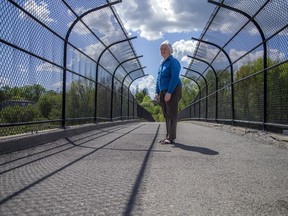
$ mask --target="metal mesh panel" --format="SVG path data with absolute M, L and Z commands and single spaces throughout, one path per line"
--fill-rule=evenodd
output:
M 208 108 L 207 117 L 208 119 L 212 119 L 216 117 L 216 97 L 214 93 L 212 96 L 211 94 L 208 98 Z
M 59 127 L 60 122 L 63 129 L 66 125 L 87 123 L 95 120 L 111 120 L 111 89 L 115 87 L 114 90 L 120 93 L 122 79 L 118 80 L 116 86 L 112 85 L 112 73 L 115 73 L 116 80 L 124 77 L 130 69 L 142 68 L 139 60 L 128 63 L 115 71 L 118 64 L 130 58 L 136 57 L 136 53 L 120 20 L 112 5 L 121 1 L 74 1 L 59 1 L 55 0 L 47 1 L 6 0 L 0 2 L 0 13 L 6 15 L 0 17 L 0 27 L 1 31 L 0 40 L 1 57 L 0 62 L 1 67 L 0 76 L 0 118 L 1 136 L 12 134 L 23 133 L 40 129 Z M 119 107 L 122 100 L 116 99 L 114 107 Z M 130 84 L 133 80 L 133 75 L 126 79 Z M 138 75 L 143 77 L 144 71 L 140 69 Z M 123 103 L 128 103 L 127 98 Z M 123 96 L 117 94 L 118 98 Z
M 214 93 L 216 90 L 216 80 L 215 80 L 211 78 L 211 80 L 212 81 L 208 82 L 208 94 Z
M 65 2 L 72 8 L 74 12 L 76 12 L 79 16 L 83 14 L 85 12 L 93 8 L 101 7 L 102 6 L 106 4 L 107 4 L 107 0 L 95 0 L 91 1 L 79 0 L 66 0 Z
M 225 4 L 238 9 L 252 16 L 254 14 L 260 9 L 261 5 L 262 5 L 268 1 L 266 0 L 257 0 L 257 4 L 255 4 L 255 1 L 242 1 L 228 0 L 224 0 L 224 2 Z
M 287 29 L 288 20 L 287 11 L 287 1 L 283 0 L 271 0 L 267 5 L 255 18 L 263 30 L 266 38 L 270 37 L 274 34 L 282 29 L 283 29 L 283 24 L 287 25 L 286 26 L 286 31 Z
M 223 89 L 218 92 L 218 118 L 221 119 L 232 119 L 231 99 L 231 88 L 227 87 L 228 88 Z
M 67 118 L 78 118 L 93 117 L 95 92 L 95 83 L 86 79 L 84 79 L 74 74 L 72 74 L 68 72 L 67 75 L 67 81 L 66 86 L 67 84 L 66 101 L 66 112 Z
M 206 114 L 206 110 L 208 112 L 206 109 L 206 107 L 207 101 L 205 99 L 201 99 L 200 102 L 200 110 L 201 108 L 200 118 L 204 118 L 203 119 L 207 118 Z
M 130 60 L 122 64 L 122 66 L 128 71 L 124 74 L 125 73 L 117 73 L 117 76 L 118 80 L 124 81 L 123 80 L 123 79 L 126 75 L 130 71 L 136 70 L 138 67 L 138 63 L 137 59 L 132 59 L 134 60 Z M 137 71 L 133 72 L 136 74 Z M 138 73 L 139 75 L 139 72 L 142 73 L 139 70 Z M 129 76 L 131 77 L 131 76 L 133 73 Z M 142 75 L 141 73 L 140 76 L 141 75 Z
M 230 40 L 234 33 L 240 30 L 242 24 L 246 23 L 248 20 L 246 17 L 242 16 L 235 12 L 228 10 L 224 8 L 221 8 L 217 14 L 207 32 L 204 36 L 203 39 L 213 39 L 210 41 L 212 41 L 220 46 L 223 46 Z
M 110 88 L 111 90 L 112 86 L 112 76 L 108 71 L 101 67 L 100 66 L 100 70 L 98 72 L 98 82 L 105 86 Z
M 87 78 L 91 79 L 95 81 L 96 77 L 96 63 L 91 59 L 82 53 L 75 49 L 71 48 L 67 50 L 67 69 L 71 70 L 71 71 L 80 75 Z
M 287 45 L 288 41 L 287 37 L 288 33 L 288 26 L 287 28 L 280 32 L 279 31 L 279 35 L 274 36 L 276 37 L 271 38 L 267 44 L 268 59 L 271 61 L 268 61 L 269 65 L 267 66 L 272 66 L 281 62 L 283 62 L 287 61 L 288 57 L 288 47 Z
M 283 71 L 287 71 L 288 47 L 287 49 L 288 19 L 287 13 L 288 7 L 288 1 L 276 1 L 263 0 L 255 1 L 237 1 L 231 0 L 215 1 L 211 0 L 210 3 L 217 5 L 198 41 L 198 45 L 193 56 L 185 75 L 192 77 L 197 80 L 200 74 L 190 72 L 191 69 L 198 70 L 209 82 L 209 95 L 218 90 L 218 113 L 215 113 L 218 119 L 233 121 L 261 126 L 265 129 L 274 127 L 279 129 L 288 128 L 287 109 L 286 105 L 287 97 L 287 80 L 288 74 Z M 211 83 L 211 75 L 207 73 L 208 69 L 200 65 L 196 58 L 201 58 L 207 62 L 217 71 L 218 77 L 218 89 L 213 87 Z M 201 105 L 201 117 L 205 111 L 205 106 Z M 210 104 L 209 104 L 208 116 L 211 117 Z M 207 98 L 202 94 L 202 101 Z M 224 55 L 225 50 L 228 56 Z M 230 66 L 229 58 L 232 62 Z
M 131 92 L 129 90 L 129 114 L 128 112 L 129 118 L 133 117 L 137 117 L 137 106 L 136 101 L 134 104 L 133 96 Z
M 132 81 L 136 79 L 134 78 L 135 79 L 131 79 L 131 76 L 129 76 L 125 78 L 124 82 L 124 86 L 128 87 L 130 84 L 130 83 L 134 82 Z M 137 77 L 136 76 L 136 78 L 137 78 Z
M 118 106 L 113 106 L 112 120 L 113 119 L 121 119 L 121 110 L 120 108 L 122 107 Z M 116 93 L 113 93 L 113 104 L 119 104 L 120 106 L 121 102 L 121 95 Z
M 204 101 L 197 100 L 198 102 L 194 104 L 194 106 L 192 108 L 193 112 L 190 113 L 192 113 L 191 117 L 198 118 L 202 117 L 201 116 L 201 108 L 200 110 L 201 106 L 201 102 L 202 102 Z
M 121 115 L 124 119 L 128 119 L 128 101 L 129 103 L 128 98 L 124 98 L 122 99 L 123 101 L 122 107 L 122 111 Z
M 94 60 L 97 61 L 101 53 L 101 51 L 105 49 L 105 47 L 90 31 L 90 30 L 79 21 L 74 27 L 71 32 L 69 36 L 69 43 L 73 44 L 78 50 L 84 53 Z
M 122 116 L 126 119 L 127 119 L 129 110 L 128 109 L 129 104 L 127 103 L 129 103 L 128 98 L 129 94 L 129 90 L 125 87 L 124 86 L 122 92 L 123 92 L 122 96 L 121 100 L 122 98 L 122 111 L 121 116 Z
M 13 44 L 13 45 L 25 50 L 25 51 L 33 54 L 53 62 L 58 65 L 62 65 L 63 53 L 63 40 L 53 34 L 49 29 L 45 28 L 39 23 L 23 12 L 17 9 L 8 2 L 4 5 L 4 10 L 7 9 L 7 15 L 1 17 L 2 20 L 0 24 L 1 34 L 0 38 L 8 42 Z M 55 47 L 57 47 L 57 51 L 56 51 Z M 10 27 L 13 26 L 13 28 Z
M 121 83 L 119 81 L 115 80 L 114 81 L 114 92 L 122 93 L 121 92 Z
M 106 120 L 110 118 L 111 106 L 110 107 L 111 101 L 111 90 L 101 85 L 98 85 L 97 90 L 97 117 L 100 119 L 106 119 Z
M 229 66 L 229 62 L 227 58 L 224 54 L 225 53 L 220 52 L 213 61 L 212 65 L 215 70 L 215 71 L 219 71 L 218 73 L 219 75 L 220 71 L 225 71 Z M 215 48 L 214 51 L 215 52 L 216 52 Z
M 268 97 L 267 101 L 268 99 L 267 114 L 268 112 L 267 120 L 268 122 L 272 122 L 280 124 L 288 124 L 288 93 L 287 95 L 288 89 L 288 63 L 287 63 L 285 64 L 284 64 L 267 71 L 268 87 L 267 86 Z
M 122 29 L 113 13 L 110 8 L 104 8 L 104 9 L 94 12 L 95 16 L 91 17 L 89 20 L 89 25 L 90 27 L 92 23 L 92 28 L 94 25 L 93 32 L 107 45 L 109 45 L 127 38 L 126 37 L 125 34 L 124 35 Z M 85 16 L 84 22 L 87 22 L 87 17 L 89 16 Z M 96 24 L 98 25 L 94 24 L 93 23 L 98 23 Z M 109 22 L 106 21 L 109 20 Z
M 263 122 L 263 75 L 261 72 L 260 74 L 250 77 L 242 81 L 235 84 L 235 118 L 241 120 L 254 121 Z
M 218 74 L 218 89 L 220 89 L 224 87 L 229 85 L 231 82 L 231 72 L 230 72 L 226 70 L 227 71 L 222 71 L 222 72 Z
M 178 116 L 179 119 L 184 119 L 192 117 L 190 115 L 190 109 L 193 107 L 188 107 L 184 109 L 183 109 L 179 115 Z

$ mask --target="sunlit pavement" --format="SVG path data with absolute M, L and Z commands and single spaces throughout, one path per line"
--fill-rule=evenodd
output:
M 288 215 L 288 150 L 225 131 L 188 122 L 182 122 L 178 123 L 177 139 L 175 144 L 165 145 L 160 144 L 159 140 L 165 136 L 165 128 L 164 123 L 132 122 L 124 125 L 117 125 L 71 136 L 49 143 L 17 152 L 0 156 L 0 176 L 1 188 L 0 215 L 131 215 L 260 215 Z

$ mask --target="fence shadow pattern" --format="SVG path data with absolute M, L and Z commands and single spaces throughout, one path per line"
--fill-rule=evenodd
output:
M 136 54 L 132 42 L 136 37 L 129 37 L 120 20 L 113 5 L 122 2 L 101 0 L 95 1 L 45 1 L 45 2 L 26 0 L 15 1 L 11 0 L 5 0 L 0 3 L 1 13 L 6 15 L 1 17 L 0 27 L 1 31 L 0 40 L 1 45 L 0 74 L 0 107 L 1 113 L 0 118 L 1 136 L 34 131 L 70 125 L 108 121 L 142 118 L 153 121 L 151 115 L 136 103 L 132 94 L 129 89 L 132 82 L 141 77 L 145 76 L 140 60 L 141 56 Z
M 187 55 L 192 59 L 183 76 L 198 86 L 198 94 L 191 104 L 179 113 L 179 120 L 191 119 L 223 122 L 231 124 L 238 124 L 270 130 L 281 131 L 288 128 L 288 16 L 288 2 L 264 0 L 256 1 L 247 1 L 209 0 L 207 2 L 215 5 L 214 11 L 199 38 L 191 38 L 198 43 L 192 56 Z

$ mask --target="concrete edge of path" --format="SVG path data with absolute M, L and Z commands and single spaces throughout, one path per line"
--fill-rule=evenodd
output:
M 40 131 L 34 134 L 30 133 L 22 134 L 13 136 L 9 136 L 0 138 L 0 155 L 26 149 L 32 147 L 50 142 L 67 137 L 99 129 L 119 125 L 123 125 L 129 123 L 137 122 L 141 122 L 141 120 L 134 119 L 132 120 L 106 122 L 95 124 L 90 124 L 74 126 L 68 127 L 64 129 L 59 128 L 47 130 Z
M 208 122 L 194 121 L 190 120 L 192 121 L 186 121 L 189 122 L 194 123 L 200 125 L 214 128 L 223 130 L 243 136 L 249 137 L 249 138 L 260 141 L 261 142 L 265 142 L 275 146 L 282 147 L 288 149 L 288 136 L 286 135 L 278 134 L 265 131 L 237 126 L 228 125 L 224 124 Z

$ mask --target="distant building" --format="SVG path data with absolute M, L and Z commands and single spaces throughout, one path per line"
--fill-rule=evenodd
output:
M 0 110 L 6 107 L 10 107 L 17 106 L 23 107 L 27 106 L 31 104 L 32 105 L 36 103 L 34 101 L 24 100 L 9 100 L 7 101 L 0 102 Z

